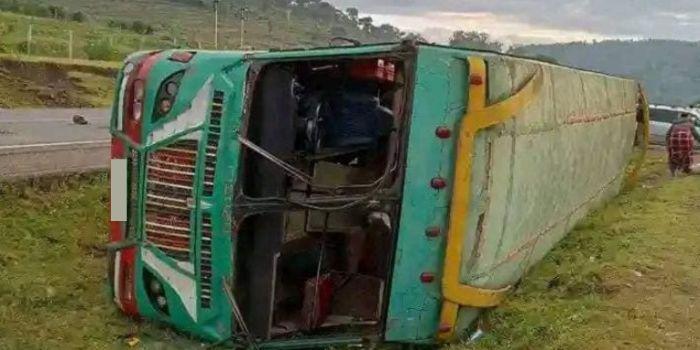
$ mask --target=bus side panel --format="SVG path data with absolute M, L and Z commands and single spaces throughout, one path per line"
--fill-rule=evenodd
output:
M 638 89 L 633 81 L 541 63 L 505 57 L 486 57 L 489 87 L 489 104 L 497 103 L 522 86 L 539 69 L 544 76 L 543 85 L 535 100 L 506 123 L 480 132 L 476 137 L 471 185 L 472 195 L 461 263 L 460 282 L 478 287 L 496 289 L 513 284 L 523 276 L 528 268 L 544 257 L 586 214 L 606 200 L 618 194 L 634 151 Z M 478 309 L 461 308 L 457 330 L 465 330 L 478 314 Z

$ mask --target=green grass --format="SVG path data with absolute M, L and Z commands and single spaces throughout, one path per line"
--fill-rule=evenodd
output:
M 491 312 L 483 326 L 488 334 L 475 345 L 454 345 L 449 349 L 688 349 L 697 347 L 696 334 L 700 334 L 700 317 L 694 308 L 700 294 L 700 233 L 700 177 L 688 177 L 670 180 L 666 174 L 664 161 L 659 154 L 653 154 L 646 164 L 639 187 L 619 197 L 584 221 L 541 263 L 532 270 L 520 287 L 501 308 Z M 125 338 L 135 334 L 141 341 L 140 349 L 194 348 L 200 345 L 157 325 L 129 320 L 118 313 L 107 296 L 105 253 L 103 249 L 108 230 L 108 181 L 104 174 L 65 180 L 0 186 L 0 294 L 0 320 L 12 320 L 0 323 L 0 349 L 83 348 L 88 349 L 127 348 Z
M 113 308 L 106 302 L 104 278 L 106 270 L 105 254 L 102 248 L 108 228 L 106 215 L 108 202 L 105 175 L 86 179 L 70 180 L 66 183 L 51 182 L 43 184 L 46 188 L 42 189 L 20 185 L 16 187 L 6 185 L 3 189 L 0 213 L 0 272 L 0 321 L 0 348 L 10 349 L 69 348 L 75 346 L 86 348 L 103 348 L 128 332 L 130 327 L 128 320 L 117 316 Z
M 88 105 L 95 106 L 109 106 L 113 101 L 114 87 L 114 77 L 102 76 L 90 73 L 78 71 L 68 71 L 68 76 L 73 83 L 82 91 L 87 92 L 81 95 Z
M 172 349 L 178 344 L 188 349 L 197 344 L 151 324 L 142 325 L 119 314 L 108 297 L 106 278 L 107 271 L 104 246 L 108 236 L 108 204 L 109 183 L 105 173 L 64 179 L 45 179 L 38 182 L 0 185 L 0 288 L 0 349 L 93 349 L 124 348 L 128 337 L 136 334 L 149 349 Z

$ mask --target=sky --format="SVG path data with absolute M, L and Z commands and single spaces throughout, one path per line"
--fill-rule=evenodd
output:
M 610 39 L 672 39 L 696 41 L 700 40 L 700 0 L 326 0 L 340 8 L 355 7 L 363 14 L 372 16 L 376 24 L 389 23 L 406 31 L 420 32 L 430 41 L 446 42 L 453 30 L 475 30 L 487 32 L 496 38 L 509 44 L 544 43 Z

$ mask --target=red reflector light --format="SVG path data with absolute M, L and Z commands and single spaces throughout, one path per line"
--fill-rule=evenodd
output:
M 173 53 L 172 53 L 169 59 L 173 61 L 184 63 L 188 63 L 193 58 L 195 54 L 194 52 L 184 51 L 177 51 Z
M 125 154 L 125 151 L 123 143 L 119 139 L 115 138 L 112 138 L 111 143 L 111 159 L 120 159 L 124 158 Z
M 470 84 L 473 85 L 482 85 L 484 82 L 484 80 L 482 76 L 478 75 L 471 75 L 470 78 Z
M 436 136 L 441 139 L 446 139 L 450 137 L 451 137 L 451 131 L 449 128 L 442 126 L 440 127 L 438 127 L 435 132 Z
M 130 248 L 122 251 L 121 272 L 121 276 L 119 277 L 115 276 L 115 278 L 121 278 L 121 289 L 118 295 L 122 309 L 127 315 L 134 316 L 138 316 L 138 309 L 135 297 L 135 266 L 134 261 L 136 252 L 135 248 Z
M 447 333 L 452 331 L 452 327 L 450 325 L 446 324 L 440 324 L 439 328 L 439 332 L 443 333 Z
M 426 272 L 425 272 L 420 275 L 420 279 L 422 283 L 431 283 L 433 282 L 435 278 L 434 274 Z
M 438 177 L 431 179 L 431 187 L 438 190 L 443 189 L 447 186 L 447 181 L 446 183 L 445 179 Z
M 441 233 L 441 229 L 438 227 L 428 227 L 430 228 L 426 229 L 425 233 L 427 237 L 432 238 L 439 237 Z

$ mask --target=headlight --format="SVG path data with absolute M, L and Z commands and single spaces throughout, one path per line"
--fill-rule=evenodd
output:
M 178 83 L 174 81 L 169 81 L 165 86 L 165 91 L 168 95 L 173 96 L 174 96 L 177 94 L 179 87 Z
M 153 113 L 153 119 L 156 121 L 170 113 L 174 105 L 179 89 L 180 82 L 184 75 L 185 71 L 183 70 L 175 73 L 166 78 L 160 85 L 156 98 L 157 103 L 155 105 Z
M 133 119 L 136 121 L 140 121 L 142 114 L 144 94 L 144 85 L 142 80 L 137 80 L 132 84 L 134 84 L 133 101 L 132 105 L 133 111 Z
M 158 295 L 162 294 L 163 288 L 161 284 L 158 280 L 154 279 L 153 278 L 150 282 L 149 287 L 150 291 L 155 294 L 159 294 Z

